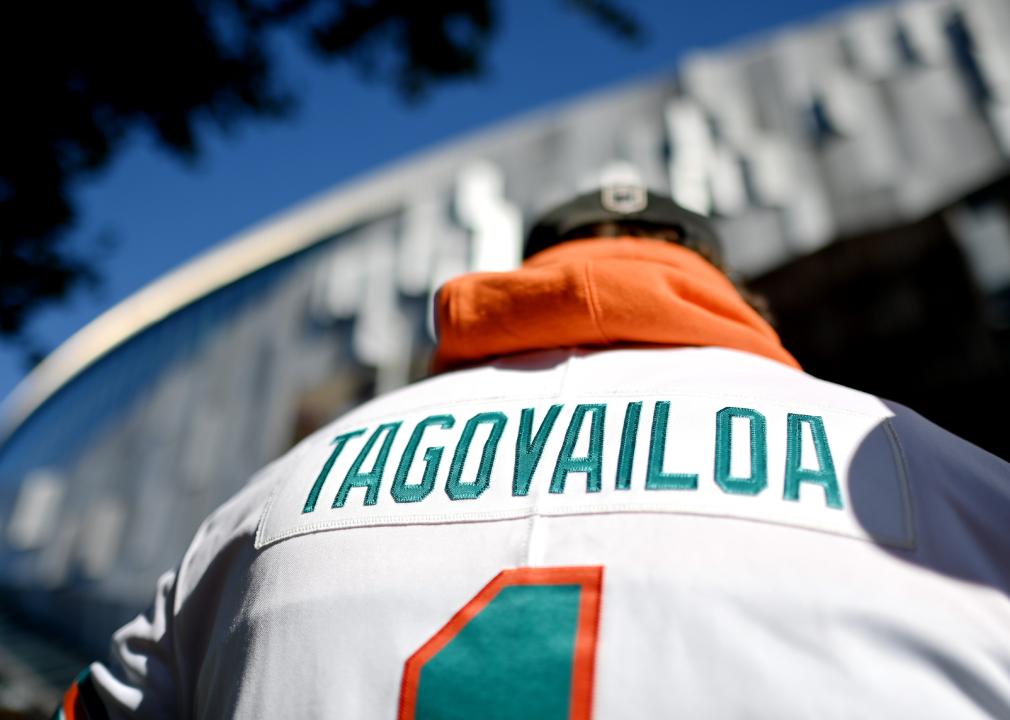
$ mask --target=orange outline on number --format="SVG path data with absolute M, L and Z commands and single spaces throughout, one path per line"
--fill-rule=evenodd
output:
M 76 679 L 67 690 L 62 701 L 62 706 L 64 720 L 76 720 L 77 717 L 76 708 L 79 695 L 79 688 Z
M 521 585 L 552 585 L 577 584 L 581 586 L 578 624 L 574 650 L 573 673 L 569 720 L 589 720 L 591 716 L 593 683 L 603 569 L 602 565 L 573 567 L 523 568 L 504 570 L 496 576 L 465 605 L 433 636 L 406 661 L 401 687 L 398 720 L 415 720 L 417 696 L 421 671 L 425 664 L 441 650 L 506 587 Z

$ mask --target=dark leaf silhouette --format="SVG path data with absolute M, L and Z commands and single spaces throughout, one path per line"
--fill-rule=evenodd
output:
M 367 79 L 395 88 L 405 100 L 417 101 L 438 84 L 484 73 L 487 50 L 498 26 L 499 0 L 145 0 L 98 0 L 94 2 L 4 3 L 0 8 L 0 62 L 4 91 L 0 153 L 0 335 L 27 347 L 26 324 L 37 309 L 64 298 L 78 286 L 99 281 L 95 256 L 67 249 L 64 237 L 75 222 L 74 190 L 106 165 L 134 133 L 147 131 L 163 148 L 184 160 L 198 156 L 201 137 L 213 127 L 225 131 L 248 119 L 281 117 L 295 109 L 296 99 L 285 92 L 271 48 L 271 33 L 293 32 L 312 53 L 324 60 L 344 60 L 354 65 Z M 640 33 L 633 17 L 612 0 L 561 0 L 566 6 L 598 22 L 622 39 L 636 39 Z

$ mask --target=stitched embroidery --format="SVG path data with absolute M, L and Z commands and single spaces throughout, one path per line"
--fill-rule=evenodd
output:
M 618 467 L 615 487 L 620 490 L 631 489 L 631 475 L 633 467 L 642 402 L 629 402 L 627 406 L 620 444 Z
M 311 513 L 315 508 L 318 497 L 327 478 L 335 462 L 349 439 L 356 437 L 364 433 L 364 429 L 345 433 L 337 436 L 331 441 L 334 445 L 334 449 L 328 458 L 309 493 L 302 511 L 304 513 Z
M 787 455 L 783 498 L 792 501 L 799 501 L 799 484 L 803 482 L 821 485 L 824 489 L 827 506 L 836 509 L 844 508 L 832 457 L 822 417 L 789 413 L 787 421 Z M 802 467 L 802 429 L 804 425 L 810 427 L 813 444 L 819 469 L 815 470 Z
M 498 446 L 507 420 L 506 416 L 500 412 L 486 412 L 475 415 L 467 422 L 454 454 L 446 486 L 446 493 L 453 500 L 464 500 L 477 498 L 487 489 Z M 472 482 L 463 482 L 461 478 L 466 458 L 474 435 L 478 426 L 484 423 L 491 424 L 491 433 L 485 444 L 476 477 Z
M 645 486 L 647 490 L 696 490 L 698 483 L 698 475 L 689 473 L 664 473 L 662 468 L 664 464 L 668 421 L 670 406 L 669 401 L 657 401 L 655 405 L 647 475 Z
M 603 580 L 602 566 L 509 569 L 497 575 L 406 661 L 401 686 L 398 720 L 419 720 L 435 718 L 557 718 L 588 720 L 592 715 L 596 647 Z
M 455 418 L 451 415 L 433 415 L 422 420 L 415 427 L 402 456 L 391 489 L 391 494 L 395 501 L 401 503 L 422 501 L 434 488 L 436 476 L 445 448 L 441 446 L 429 447 L 424 454 L 425 469 L 421 482 L 411 485 L 407 483 L 408 474 L 425 430 L 433 425 L 447 430 L 455 425 Z
M 749 408 L 725 407 L 716 414 L 715 482 L 726 492 L 738 494 L 756 495 L 767 487 L 767 441 L 766 418 L 760 413 Z M 733 417 L 747 419 L 749 423 L 750 476 L 745 478 L 731 476 L 731 467 L 733 432 Z
M 439 411 L 431 404 L 405 415 L 350 419 L 352 423 L 319 438 L 284 469 L 285 474 L 263 512 L 256 538 L 256 548 L 306 533 L 363 526 L 498 521 L 540 516 L 641 512 L 741 518 L 819 530 L 900 547 L 914 547 L 914 520 L 911 516 L 904 459 L 879 416 L 839 410 L 820 412 L 772 401 L 752 402 L 681 395 L 654 398 L 600 395 L 566 403 L 560 399 L 454 403 Z M 862 453 L 894 461 L 873 478 L 874 497 L 882 499 L 869 525 L 851 511 L 846 495 L 852 478 L 852 461 Z M 386 462 L 377 456 L 389 442 Z M 336 499 L 346 474 L 352 478 Z M 392 438 L 394 423 L 404 426 Z M 656 492 L 677 488 L 688 492 Z
M 380 425 L 369 438 L 350 468 L 339 490 L 332 506 L 334 508 L 344 507 L 350 489 L 354 487 L 363 487 L 367 488 L 364 505 L 375 505 L 378 499 L 379 488 L 389 452 L 396 434 L 402 423 L 398 421 Z M 381 435 L 385 436 L 374 464 L 370 471 L 362 472 L 361 468 Z
M 513 496 L 524 496 L 528 494 L 532 477 L 540 461 L 546 441 L 563 406 L 555 403 L 548 410 L 545 417 L 535 435 L 531 438 L 535 408 L 524 408 L 521 414 L 516 446 L 516 459 L 513 477 Z
M 606 404 L 578 404 L 575 409 L 567 430 L 561 451 L 555 467 L 550 487 L 550 493 L 562 493 L 565 489 L 566 476 L 573 472 L 587 473 L 587 492 L 599 492 L 601 487 L 603 438 Z M 588 413 L 592 413 L 588 455 L 581 457 L 572 457 L 585 417 Z

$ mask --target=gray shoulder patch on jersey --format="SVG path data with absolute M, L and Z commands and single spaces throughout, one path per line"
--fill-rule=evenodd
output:
M 466 402 L 405 412 L 397 417 L 355 418 L 355 427 L 338 426 L 329 442 L 304 452 L 267 502 L 257 529 L 256 548 L 304 534 L 366 526 L 492 521 L 534 516 L 615 513 L 689 514 L 802 528 L 911 550 L 917 542 L 905 453 L 882 404 L 880 415 L 782 404 L 768 399 L 675 394 L 669 397 L 601 396 L 528 401 Z

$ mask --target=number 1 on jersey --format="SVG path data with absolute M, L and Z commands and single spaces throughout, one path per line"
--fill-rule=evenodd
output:
M 401 689 L 399 720 L 447 720 L 457 718 L 571 720 L 590 720 L 603 567 L 514 568 L 500 573 L 406 661 Z

